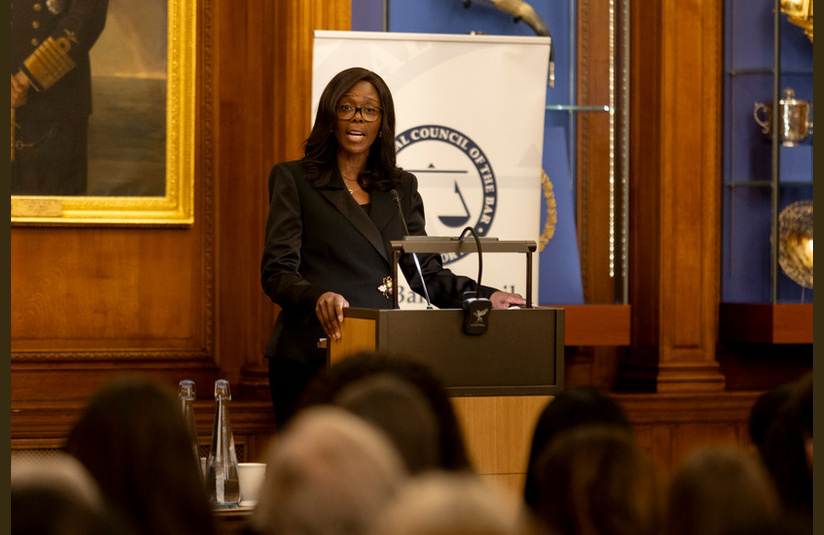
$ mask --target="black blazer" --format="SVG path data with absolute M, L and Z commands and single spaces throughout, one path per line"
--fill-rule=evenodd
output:
M 391 275 L 391 255 L 388 249 L 388 241 L 401 239 L 404 235 L 403 224 L 391 192 L 372 191 L 369 214 L 349 194 L 339 173 L 335 174 L 327 186 L 315 189 L 307 182 L 305 169 L 299 160 L 274 165 L 269 177 L 270 208 L 266 227 L 264 250 L 261 265 L 261 283 L 266 294 L 281 308 L 266 349 L 266 356 L 307 362 L 326 358 L 324 351 L 317 349 L 318 339 L 326 337 L 314 311 L 318 298 L 328 290 L 340 294 L 354 307 L 373 308 L 392 308 L 391 298 L 383 295 L 378 289 L 384 278 Z M 476 290 L 473 279 L 457 275 L 443 267 L 440 255 L 418 255 L 432 304 L 440 308 L 462 308 L 463 292 Z M 425 235 L 424 202 L 417 190 L 417 178 L 405 172 L 397 191 L 410 235 Z M 422 294 L 423 289 L 411 255 L 401 255 L 399 266 L 413 290 Z M 479 294 L 488 298 L 496 289 L 482 286 Z

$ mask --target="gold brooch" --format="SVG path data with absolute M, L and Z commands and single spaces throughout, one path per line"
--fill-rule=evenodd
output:
M 387 276 L 382 279 L 382 284 L 377 288 L 385 297 L 389 298 L 392 294 L 392 288 L 393 284 L 391 276 Z

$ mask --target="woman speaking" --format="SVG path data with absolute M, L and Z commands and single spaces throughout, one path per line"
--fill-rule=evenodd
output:
M 339 339 L 344 307 L 392 308 L 392 300 L 386 284 L 392 272 L 388 242 L 404 238 L 406 222 L 409 235 L 425 235 L 424 208 L 415 177 L 396 165 L 394 103 L 388 87 L 380 75 L 362 68 L 349 68 L 335 75 L 322 92 L 313 128 L 305 144 L 303 159 L 274 165 L 269 177 L 270 206 L 261 265 L 261 283 L 266 294 L 281 308 L 265 351 L 269 362 L 269 380 L 277 427 L 281 428 L 294 411 L 297 400 L 309 380 L 326 364 L 326 353 L 317 347 L 319 338 Z M 404 254 L 398 263 L 412 290 L 424 295 L 424 283 L 432 303 L 439 308 L 461 308 L 465 291 L 475 291 L 475 281 L 444 268 L 439 254 L 419 255 L 423 282 L 411 255 Z M 494 309 L 526 305 L 522 296 L 481 285 L 477 296 L 489 298 Z

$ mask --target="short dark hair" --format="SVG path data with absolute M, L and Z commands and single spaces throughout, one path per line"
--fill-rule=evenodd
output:
M 608 425 L 617 426 L 631 432 L 632 426 L 624 410 L 616 400 L 604 390 L 592 385 L 584 385 L 565 390 L 545 405 L 534 428 L 524 488 L 524 502 L 530 508 L 537 508 L 538 488 L 535 477 L 536 461 L 543 450 L 560 435 L 567 431 L 590 425 Z
M 314 188 L 326 186 L 333 175 L 336 165 L 337 141 L 332 133 L 337 119 L 335 109 L 341 97 L 356 84 L 365 81 L 373 85 L 378 93 L 382 110 L 380 122 L 380 135 L 370 148 L 366 168 L 359 177 L 359 182 L 365 190 L 373 189 L 387 191 L 400 184 L 401 170 L 396 164 L 395 137 L 395 113 L 392 95 L 387 84 L 377 73 L 361 67 L 353 67 L 342 71 L 335 75 L 326 86 L 320 98 L 313 128 L 304 144 L 304 164 L 307 169 L 307 178 Z
M 115 378 L 103 385 L 92 397 L 69 433 L 64 450 L 79 460 L 97 482 L 111 509 L 139 533 L 195 533 L 215 534 L 215 521 L 210 512 L 209 500 L 192 447 L 191 439 L 174 392 L 169 385 L 141 374 L 127 374 Z M 158 477 L 162 477 L 162 484 L 158 484 Z
M 336 398 L 346 387 L 366 378 L 384 375 L 394 377 L 418 390 L 426 400 L 437 419 L 439 452 L 438 468 L 454 472 L 475 471 L 469 458 L 459 422 L 453 406 L 443 385 L 428 366 L 402 355 L 368 351 L 363 351 L 350 356 L 325 369 L 310 382 L 302 394 L 298 403 L 298 410 L 320 404 L 336 404 L 343 406 Z M 372 422 L 377 424 L 376 419 L 372 418 Z

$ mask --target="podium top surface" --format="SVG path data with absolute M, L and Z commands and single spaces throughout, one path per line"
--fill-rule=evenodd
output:
M 476 241 L 470 236 L 460 240 L 456 237 L 408 236 L 401 240 L 393 240 L 389 242 L 390 250 L 411 253 L 437 253 L 454 252 L 458 253 L 469 252 L 478 252 Z M 482 252 L 497 253 L 530 253 L 537 251 L 537 245 L 535 241 L 522 241 L 500 240 L 496 238 L 483 237 L 479 239 Z

